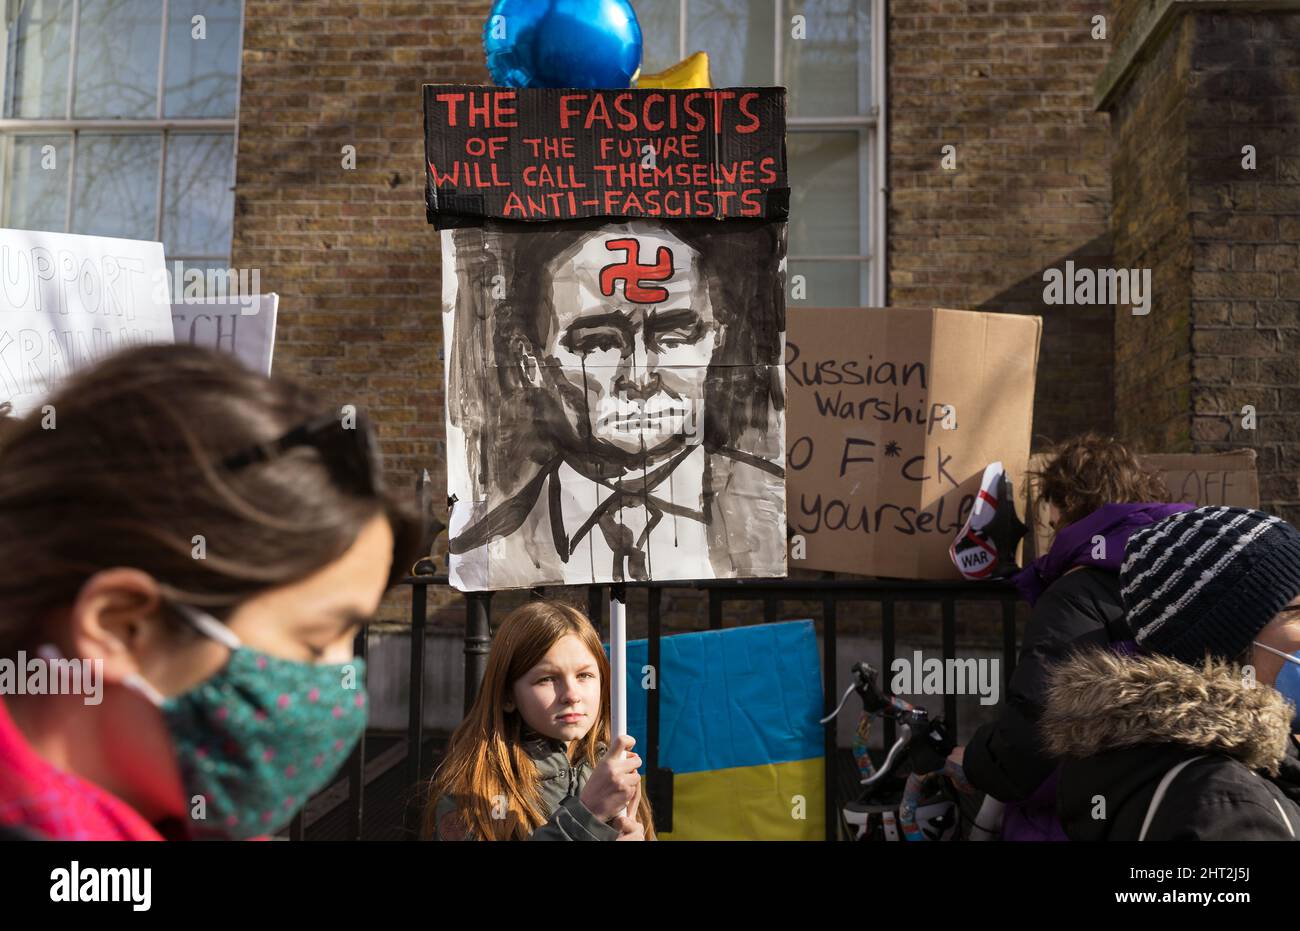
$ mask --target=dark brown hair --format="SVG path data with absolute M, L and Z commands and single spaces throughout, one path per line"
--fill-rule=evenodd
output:
M 17 418 L 13 417 L 13 412 L 12 402 L 0 402 L 0 441 L 2 441 L 6 433 L 17 423 Z
M 1061 513 L 1058 529 L 1086 517 L 1104 505 L 1122 503 L 1168 502 L 1171 498 L 1159 474 L 1144 467 L 1126 446 L 1114 438 L 1088 432 L 1062 442 L 1049 451 L 1046 465 L 1040 470 L 1028 473 L 1037 486 L 1039 500 L 1055 505 Z
M 222 468 L 223 459 L 253 445 L 272 441 L 305 421 L 329 412 L 329 405 L 285 379 L 265 377 L 242 367 L 233 357 L 193 346 L 151 345 L 124 350 L 69 379 L 38 409 L 6 429 L 0 444 L 0 655 L 32 644 L 49 613 L 71 604 L 84 582 L 96 572 L 113 567 L 135 567 L 155 577 L 165 598 L 201 607 L 223 620 L 238 604 L 263 591 L 302 579 L 344 555 L 369 519 L 384 512 L 392 524 L 395 541 L 394 577 L 407 574 L 420 533 L 416 520 L 378 487 L 373 495 L 339 486 L 316 448 L 298 447 L 270 460 L 234 470 Z M 204 553 L 196 559 L 200 536 Z

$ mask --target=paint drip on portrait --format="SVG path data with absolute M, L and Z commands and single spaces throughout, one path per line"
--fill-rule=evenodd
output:
M 592 219 L 533 225 L 494 221 L 442 231 L 444 339 L 446 349 L 451 581 L 463 591 L 628 581 L 783 576 L 786 572 L 784 464 L 785 223 L 759 220 L 674 221 Z

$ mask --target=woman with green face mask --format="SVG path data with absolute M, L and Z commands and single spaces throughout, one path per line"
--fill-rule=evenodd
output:
M 419 527 L 386 496 L 369 426 L 282 380 L 245 371 L 232 357 L 186 346 L 151 346 L 124 351 L 71 379 L 39 410 L 0 434 L 0 828 L 12 835 L 57 839 L 245 838 L 273 833 L 331 779 L 363 731 L 367 713 L 363 662 L 353 657 L 352 639 L 376 610 L 390 582 L 412 564 Z

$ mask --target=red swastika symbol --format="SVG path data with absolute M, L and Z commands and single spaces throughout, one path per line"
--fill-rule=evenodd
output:
M 601 267 L 599 280 L 602 295 L 613 296 L 615 282 L 621 280 L 624 285 L 624 294 L 628 300 L 638 303 L 660 303 L 668 299 L 668 291 L 662 287 L 641 288 L 642 282 L 667 280 L 673 273 L 672 254 L 669 248 L 661 245 L 657 250 L 655 263 L 651 265 L 639 264 L 639 241 L 633 238 L 623 238 L 606 241 L 605 246 L 610 251 L 625 250 L 626 261 Z

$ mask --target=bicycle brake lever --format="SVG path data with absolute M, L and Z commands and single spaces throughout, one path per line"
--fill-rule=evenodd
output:
M 846 689 L 834 711 L 828 715 L 819 720 L 820 724 L 825 725 L 835 718 L 842 709 L 849 696 L 854 692 L 857 687 L 855 682 Z
M 860 779 L 860 784 L 867 786 L 872 785 L 882 778 L 892 767 L 911 738 L 911 729 L 909 725 L 902 723 L 898 737 L 888 753 L 885 760 L 879 770 L 871 776 Z

